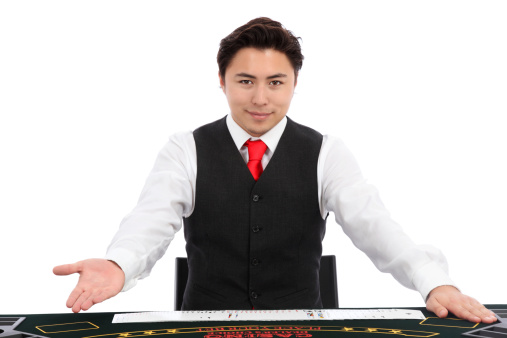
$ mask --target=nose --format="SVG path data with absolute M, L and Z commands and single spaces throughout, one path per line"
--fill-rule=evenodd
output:
M 267 90 L 268 89 L 263 86 L 255 86 L 252 99 L 252 103 L 256 105 L 266 105 L 268 102 L 268 95 Z

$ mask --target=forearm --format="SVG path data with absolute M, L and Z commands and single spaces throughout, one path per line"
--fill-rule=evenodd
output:
M 142 215 L 130 214 L 122 223 L 120 229 L 114 237 L 108 248 L 105 258 L 118 264 L 125 273 L 125 283 L 123 291 L 130 289 L 136 284 L 137 280 L 147 277 L 155 264 L 164 254 L 168 246 L 173 239 L 175 234 L 181 227 L 176 225 L 182 222 L 180 221 L 173 224 L 154 219 L 151 217 L 142 217 Z
M 158 156 L 153 169 L 147 179 L 137 205 L 123 220 L 107 251 L 106 258 L 115 262 L 121 267 L 125 274 L 126 279 L 124 291 L 134 286 L 137 280 L 148 276 L 155 263 L 163 256 L 168 246 L 182 226 L 182 217 L 190 214 L 193 207 L 193 197 L 195 170 L 187 159 L 192 155 L 193 139 L 191 133 L 181 133 L 173 136 L 161 151 Z
M 394 221 L 382 202 L 376 188 L 366 182 L 353 156 L 340 140 L 329 140 L 334 143 L 327 144 L 328 151 L 323 168 L 323 201 L 326 210 L 334 212 L 336 221 L 356 246 L 366 254 L 380 271 L 390 273 L 402 284 L 407 287 L 419 291 L 424 299 L 432 289 L 440 285 L 454 285 L 448 274 L 446 259 L 438 249 L 430 246 L 417 245 L 407 236 L 399 225 Z

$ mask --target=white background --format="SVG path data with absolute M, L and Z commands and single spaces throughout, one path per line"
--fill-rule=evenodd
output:
M 172 133 L 192 129 L 227 115 L 228 106 L 218 83 L 216 57 L 219 41 L 237 27 L 258 16 L 267 16 L 280 21 L 302 39 L 304 63 L 289 114 L 295 121 L 342 138 L 356 156 L 368 181 L 377 186 L 389 211 L 417 243 L 437 245 L 448 258 L 451 276 L 463 291 L 486 303 L 507 303 L 505 264 L 507 185 L 506 133 L 507 91 L 507 1 L 376 1 L 149 1 L 0 1 L 0 313 L 68 312 L 65 302 L 78 277 L 57 277 L 52 274 L 52 266 L 103 255 L 123 216 L 132 209 L 158 152 Z M 353 246 L 330 215 L 324 253 L 337 255 L 341 307 L 424 306 L 419 294 L 402 287 L 390 276 L 379 273 L 365 255 Z M 174 257 L 185 255 L 183 235 L 179 234 L 148 279 L 140 281 L 135 288 L 93 308 L 94 311 L 172 310 Z

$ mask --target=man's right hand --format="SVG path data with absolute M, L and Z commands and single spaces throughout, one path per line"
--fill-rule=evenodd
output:
M 118 294 L 123 288 L 125 281 L 125 275 L 123 271 L 117 264 L 112 261 L 101 259 L 88 259 L 72 264 L 67 264 L 54 267 L 53 274 L 62 276 L 76 273 L 80 273 L 79 281 L 69 297 L 66 304 L 68 308 L 72 308 L 72 311 L 76 313 L 81 310 L 86 311 L 94 305 L 112 297 Z

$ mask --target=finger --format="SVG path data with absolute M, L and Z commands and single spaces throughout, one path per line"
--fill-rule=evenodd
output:
M 496 322 L 498 320 L 495 314 L 493 313 L 481 317 L 481 321 L 484 323 L 486 323 L 490 324 Z
M 470 315 L 475 316 L 480 319 L 478 320 L 487 323 L 491 323 L 496 321 L 497 319 L 494 313 L 488 309 L 486 307 L 476 300 L 472 298 L 467 309 L 472 314 Z
M 82 302 L 81 307 L 82 310 L 85 311 L 86 311 L 91 308 L 94 304 L 92 299 L 90 298 L 91 296 L 86 299 L 86 300 Z
M 491 323 L 497 321 L 497 318 L 494 312 L 488 309 L 484 306 L 478 302 L 480 309 L 478 314 L 477 314 L 481 319 L 484 322 Z
M 64 276 L 79 272 L 79 264 L 77 263 L 73 263 L 75 264 L 66 264 L 57 266 L 53 268 L 53 273 L 56 275 Z
M 73 308 L 74 305 L 79 298 L 82 294 L 83 293 L 83 289 L 79 287 L 76 287 L 71 293 L 66 303 L 66 306 L 69 308 Z
M 491 323 L 496 321 L 496 316 L 475 299 L 467 296 L 463 296 L 460 300 L 452 303 L 452 307 L 450 310 L 457 316 L 464 319 L 477 323 L 481 322 Z
M 482 322 L 487 323 L 492 323 L 497 321 L 498 319 L 493 311 L 490 310 L 484 307 L 484 309 L 482 312 L 481 318 Z
M 481 318 L 477 316 L 468 310 L 463 308 L 462 308 L 455 310 L 450 310 L 459 318 L 461 318 L 469 321 L 472 322 L 478 323 L 481 322 Z
M 439 318 L 446 318 L 448 315 L 448 310 L 436 300 L 434 299 L 433 299 L 427 303 L 427 309 L 432 312 L 436 314 Z
M 92 300 L 93 304 L 97 304 L 102 302 L 112 297 L 113 295 L 109 293 L 104 291 L 94 296 L 94 297 Z
M 483 306 L 474 299 L 467 296 L 463 296 L 457 299 L 456 299 L 449 304 L 449 310 L 455 315 L 459 318 L 465 319 L 469 321 L 477 323 L 481 322 L 481 317 L 477 316 L 481 314 L 479 309 Z
M 81 309 L 85 310 L 82 308 L 82 304 L 89 298 L 90 294 L 90 292 L 89 291 L 85 291 L 81 293 L 75 302 L 72 307 L 72 311 L 75 313 L 78 313 Z
M 81 308 L 82 310 L 86 311 L 92 307 L 94 305 L 100 303 L 105 300 L 109 298 L 110 297 L 105 296 L 105 294 L 104 292 L 100 292 L 97 294 L 90 294 L 90 296 L 82 303 Z
M 445 307 L 441 306 L 438 306 L 435 311 L 432 311 L 440 318 L 446 318 L 448 315 L 448 311 Z

